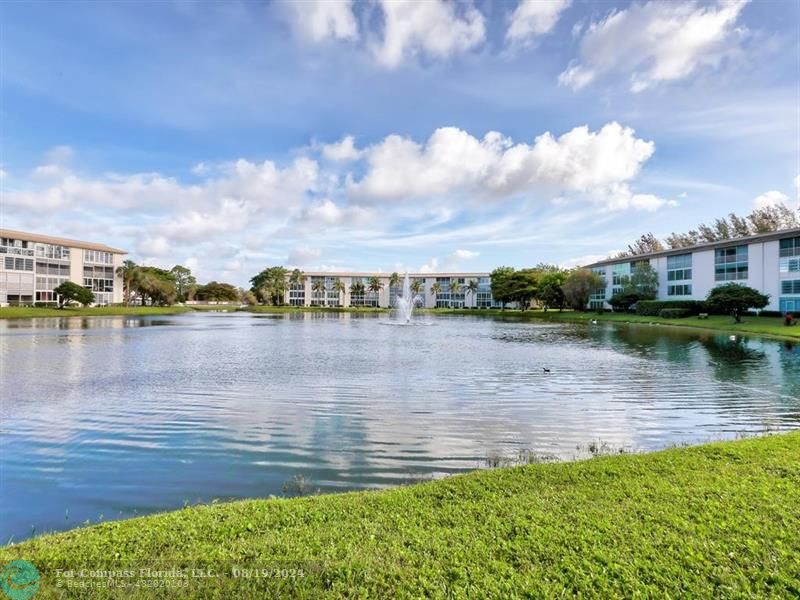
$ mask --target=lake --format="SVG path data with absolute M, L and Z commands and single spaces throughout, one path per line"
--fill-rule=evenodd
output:
M 410 326 L 400 326 L 387 315 L 308 313 L 280 314 L 196 313 L 171 316 L 0 320 L 1 413 L 0 458 L 0 543 L 83 524 L 181 507 L 187 503 L 284 494 L 284 484 L 301 474 L 313 489 L 325 492 L 393 486 L 483 467 L 488 456 L 511 455 L 524 448 L 568 459 L 584 455 L 587 443 L 600 440 L 616 448 L 642 450 L 800 426 L 800 347 L 792 343 L 650 326 L 583 325 L 524 322 L 511 318 L 423 317 Z

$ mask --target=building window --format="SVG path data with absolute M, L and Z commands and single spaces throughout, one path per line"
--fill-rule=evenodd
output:
M 724 248 L 715 250 L 715 281 L 727 281 L 746 280 L 748 277 L 748 246 L 738 246 L 736 247 Z
M 667 257 L 667 278 L 669 282 L 678 281 L 690 281 L 692 278 L 692 254 L 682 254 L 684 255 L 671 256 Z
M 10 256 L 6 256 L 4 260 L 4 265 L 6 270 L 29 271 L 33 271 L 34 265 L 33 259 L 29 259 Z
M 783 257 L 779 259 L 779 268 L 780 272 L 784 273 L 795 272 L 800 272 L 800 257 L 791 258 L 787 257 Z
M 87 263 L 112 264 L 113 260 L 112 253 L 108 252 L 92 250 L 84 250 L 84 262 Z
M 800 295 L 800 280 L 785 280 L 781 282 L 781 294 Z
M 692 296 L 692 284 L 679 284 L 677 285 L 668 285 L 668 296 Z
M 619 288 L 627 282 L 631 273 L 631 263 L 624 263 L 620 264 L 616 264 L 612 266 L 612 285 Z
M 780 240 L 779 245 L 779 257 L 800 257 L 800 237 L 794 237 Z

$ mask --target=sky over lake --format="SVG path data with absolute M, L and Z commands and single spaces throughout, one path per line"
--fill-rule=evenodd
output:
M 265 266 L 279 264 L 310 270 L 487 271 L 501 264 L 522 267 L 543 261 L 574 266 L 619 251 L 645 231 L 664 236 L 725 215 L 780 201 L 797 207 L 800 194 L 800 5 L 794 0 L 709 2 L 464 1 L 372 1 L 322 0 L 302 2 L 3 3 L 0 7 L 0 177 L 2 226 L 107 243 L 127 249 L 134 261 L 161 266 L 188 265 L 203 280 L 218 279 L 241 285 Z

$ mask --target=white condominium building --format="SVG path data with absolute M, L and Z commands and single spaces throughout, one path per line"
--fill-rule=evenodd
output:
M 68 280 L 90 289 L 94 293 L 97 306 L 123 302 L 123 280 L 116 274 L 116 270 L 122 263 L 125 251 L 100 244 L 12 230 L 0 229 L 0 306 L 13 305 L 31 305 L 35 303 L 54 304 L 58 301 L 53 289 Z
M 393 283 L 390 273 L 318 272 L 304 272 L 301 282 L 289 280 L 285 297 L 285 303 L 295 306 L 355 306 L 394 307 L 398 296 L 402 295 L 404 273 L 399 274 L 400 280 Z M 501 307 L 492 297 L 489 273 L 409 273 L 411 293 L 419 298 L 419 306 L 430 308 L 484 308 Z M 377 278 L 380 288 L 377 292 L 370 289 L 373 278 Z M 336 282 L 341 282 L 342 289 Z
M 606 285 L 591 295 L 591 308 L 609 307 L 608 300 L 621 289 L 625 278 L 631 274 L 637 263 L 648 262 L 659 275 L 658 300 L 704 300 L 712 288 L 722 284 L 733 282 L 749 286 L 770 296 L 770 303 L 765 310 L 800 313 L 800 228 L 696 245 L 685 248 L 668 250 L 619 259 L 609 259 L 586 266 L 604 277 Z

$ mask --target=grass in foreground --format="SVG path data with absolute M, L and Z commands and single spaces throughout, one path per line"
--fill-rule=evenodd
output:
M 605 457 L 574 463 L 546 464 L 479 472 L 394 490 L 301 498 L 247 501 L 198 507 L 42 537 L 0 550 L 0 564 L 17 557 L 31 560 L 43 573 L 39 597 L 108 598 L 126 596 L 121 589 L 57 589 L 56 569 L 212 568 L 220 577 L 189 577 L 185 587 L 129 588 L 132 597 L 295 597 L 300 598 L 537 597 L 798 597 L 800 586 L 800 432 L 787 434 L 637 455 Z M 233 567 L 248 569 L 296 569 L 294 577 L 230 577 Z
M 165 315 L 191 312 L 194 308 L 178 305 L 164 307 L 118 306 L 88 307 L 67 307 L 63 309 L 53 308 L 25 307 L 6 307 L 0 308 L 0 319 L 21 318 L 52 317 L 95 316 L 136 315 Z
M 742 323 L 736 324 L 731 317 L 726 316 L 712 315 L 707 319 L 692 317 L 677 319 L 669 319 L 631 314 L 564 311 L 554 311 L 530 310 L 526 311 L 490 309 L 437 309 L 429 312 L 440 315 L 463 315 L 504 316 L 514 318 L 544 320 L 559 322 L 588 322 L 594 320 L 601 322 L 668 325 L 669 326 L 695 328 L 734 333 L 747 333 L 787 339 L 800 339 L 800 325 L 788 327 L 783 324 L 783 319 L 779 317 L 742 317 Z

